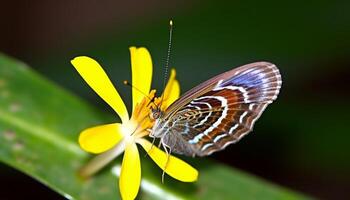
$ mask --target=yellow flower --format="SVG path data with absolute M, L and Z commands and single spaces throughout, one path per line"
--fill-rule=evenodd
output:
M 148 130 L 153 126 L 154 121 L 149 116 L 152 104 L 150 101 L 155 95 L 155 90 L 150 91 L 152 76 L 152 62 L 150 54 L 146 48 L 142 48 L 130 47 L 132 75 L 132 83 L 134 87 L 132 89 L 133 111 L 130 119 L 125 105 L 119 94 L 100 65 L 94 59 L 84 56 L 76 57 L 71 62 L 75 68 L 87 83 L 105 102 L 111 106 L 121 119 L 122 123 L 115 123 L 102 125 L 90 128 L 82 131 L 79 137 L 79 143 L 82 149 L 90 153 L 100 154 L 84 167 L 81 172 L 85 176 L 90 176 L 123 152 L 124 152 L 119 182 L 119 187 L 121 195 L 123 199 L 135 199 L 138 192 L 141 180 L 141 172 L 140 159 L 138 151 L 137 144 L 141 145 L 148 154 L 159 167 L 166 173 L 174 178 L 184 182 L 192 182 L 197 180 L 198 174 L 197 170 L 178 158 L 167 154 L 143 138 L 149 134 Z M 175 78 L 175 70 L 172 70 L 170 77 L 163 94 L 162 110 L 165 109 L 179 97 L 180 90 L 178 81 Z M 148 98 L 143 94 L 149 94 Z

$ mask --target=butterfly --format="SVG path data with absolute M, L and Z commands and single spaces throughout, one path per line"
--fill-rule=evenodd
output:
M 231 70 L 216 76 L 208 80 L 188 91 L 164 111 L 158 109 L 153 111 L 153 115 L 156 116 L 155 123 L 150 134 L 151 137 L 160 138 L 161 144 L 172 152 L 189 156 L 207 156 L 217 151 L 222 150 L 230 144 L 237 142 L 244 136 L 251 132 L 255 123 L 267 106 L 273 102 L 278 96 L 282 83 L 281 75 L 278 69 L 274 64 L 266 62 L 255 62 Z

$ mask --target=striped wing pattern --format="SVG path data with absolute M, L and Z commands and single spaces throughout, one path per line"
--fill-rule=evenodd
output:
M 280 73 L 276 66 L 270 63 L 263 62 L 259 62 L 240 67 L 218 76 L 212 79 L 212 84 L 198 89 L 204 91 L 199 95 L 187 101 L 179 100 L 187 104 L 178 107 L 178 109 L 167 119 L 168 123 L 162 128 L 166 128 L 166 134 L 163 135 L 162 142 L 171 148 L 174 152 L 191 156 L 206 156 L 212 153 L 223 149 L 228 145 L 238 141 L 252 130 L 255 122 L 260 116 L 268 104 L 272 103 L 276 99 L 282 84 Z M 188 93 L 183 96 L 188 96 Z

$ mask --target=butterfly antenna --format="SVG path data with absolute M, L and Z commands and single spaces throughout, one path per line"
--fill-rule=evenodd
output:
M 163 94 L 161 98 L 161 103 L 160 101 L 159 108 L 160 108 L 163 102 L 164 96 L 164 92 L 166 84 L 166 81 L 168 77 L 168 71 L 170 58 L 171 52 L 172 41 L 173 27 L 173 22 L 171 19 L 169 22 L 169 38 L 167 54 L 166 60 L 164 77 L 163 84 Z
M 156 108 L 157 106 L 154 102 L 154 96 L 152 99 L 146 94 L 139 89 L 134 86 L 129 82 L 126 80 L 125 81 L 124 79 L 123 84 L 131 87 L 135 89 L 142 94 L 151 101 L 148 103 L 152 103 Z

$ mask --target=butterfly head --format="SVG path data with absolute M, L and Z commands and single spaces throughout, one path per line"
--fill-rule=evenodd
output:
M 150 117 L 152 120 L 156 120 L 160 118 L 162 115 L 163 114 L 160 108 L 158 107 L 156 108 L 152 108 L 150 115 Z
M 151 137 L 159 138 L 163 136 L 164 134 L 164 129 L 166 129 L 166 125 L 170 122 L 168 120 L 164 119 L 164 112 L 158 107 L 156 108 L 152 108 L 150 116 L 151 119 L 155 120 L 155 122 L 151 131 L 150 134 Z

